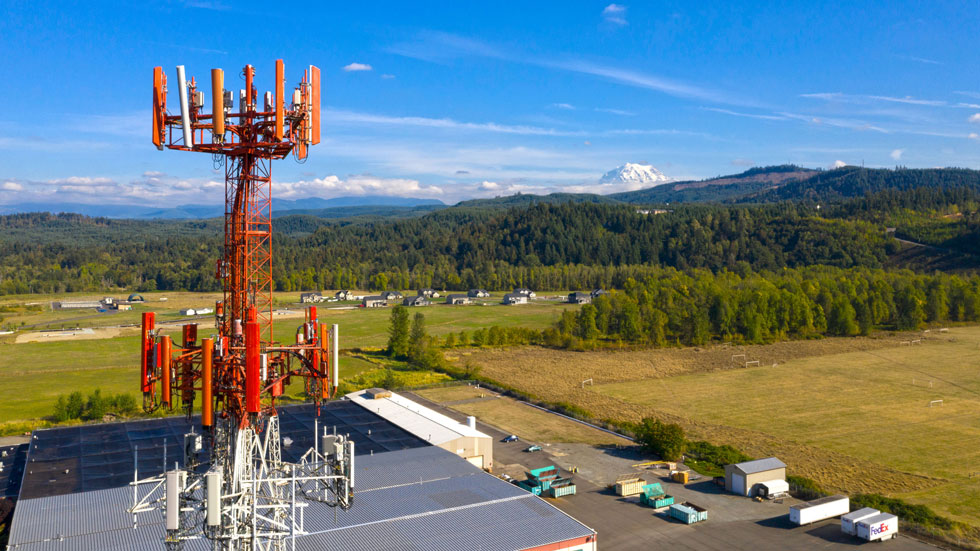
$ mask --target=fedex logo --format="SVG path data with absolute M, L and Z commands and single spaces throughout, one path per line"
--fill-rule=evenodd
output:
M 872 526 L 870 529 L 872 535 L 877 535 L 882 534 L 888 531 L 888 527 L 887 523 L 882 523 L 876 527 Z

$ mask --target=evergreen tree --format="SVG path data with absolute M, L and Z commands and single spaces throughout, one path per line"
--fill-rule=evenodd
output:
M 409 346 L 409 315 L 407 310 L 403 305 L 398 305 L 393 308 L 390 318 L 389 337 L 387 348 L 387 354 L 392 357 L 403 357 L 407 355 Z

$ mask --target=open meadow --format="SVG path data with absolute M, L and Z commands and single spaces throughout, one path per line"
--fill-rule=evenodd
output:
M 51 301 L 97 299 L 105 295 L 84 294 L 17 297 L 2 297 L 0 303 L 6 323 L 44 326 L 48 331 L 26 329 L 0 339 L 0 385 L 5 391 L 5 399 L 0 405 L 0 423 L 38 418 L 50 415 L 58 396 L 77 390 L 87 394 L 99 387 L 105 393 L 136 393 L 138 382 L 138 328 L 131 326 L 139 323 L 142 311 L 155 311 L 163 331 L 178 339 L 183 319 L 200 323 L 199 335 L 205 336 L 213 333 L 213 316 L 208 315 L 191 318 L 179 314 L 180 309 L 212 305 L 221 295 L 214 293 L 169 293 L 143 293 L 147 303 L 133 305 L 133 310 L 115 313 L 98 313 L 93 308 L 80 311 L 51 311 Z M 450 332 L 469 331 L 494 325 L 505 327 L 520 326 L 542 329 L 550 325 L 567 305 L 544 301 L 514 307 L 498 305 L 499 298 L 493 297 L 487 305 L 448 306 L 440 303 L 410 310 L 424 313 L 429 334 L 439 336 Z M 340 324 L 341 349 L 380 348 L 386 345 L 391 308 L 355 308 L 351 304 L 321 303 L 317 305 L 321 322 Z M 293 316 L 275 318 L 274 331 L 277 340 L 290 341 L 303 316 L 298 293 L 277 294 L 277 308 L 290 310 Z M 341 379 L 381 368 L 361 358 L 345 356 L 341 359 Z M 62 326 L 91 329 L 92 333 L 60 336 L 56 333 Z
M 630 422 L 649 415 L 682 424 L 691 437 L 735 445 L 753 456 L 776 455 L 788 463 L 790 473 L 811 477 L 831 490 L 883 493 L 930 506 L 943 515 L 980 525 L 980 392 L 980 327 L 963 327 L 923 334 L 921 344 L 903 344 L 921 336 L 898 335 L 871 339 L 828 339 L 761 346 L 594 352 L 565 352 L 534 348 L 474 352 L 466 358 L 481 367 L 485 376 L 550 401 L 564 401 L 584 408 L 597 417 Z

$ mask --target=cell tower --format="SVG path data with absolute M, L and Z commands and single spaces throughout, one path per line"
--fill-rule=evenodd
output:
M 157 148 L 210 153 L 225 170 L 225 214 L 223 254 L 217 265 L 216 276 L 223 284 L 223 300 L 215 303 L 215 336 L 198 340 L 197 324 L 183 325 L 180 344 L 155 327 L 155 314 L 143 313 L 140 364 L 144 411 L 183 409 L 189 417 L 196 400 L 200 399 L 202 434 L 185 434 L 183 466 L 144 480 L 134 475 L 132 511 L 135 525 L 137 513 L 158 509 L 164 512 L 166 549 L 179 550 L 187 540 L 207 538 L 214 549 L 231 550 L 283 549 L 303 532 L 302 510 L 310 500 L 347 509 L 353 501 L 354 444 L 344 435 L 314 434 L 315 447 L 304 454 L 299 464 L 282 461 L 276 402 L 289 384 L 302 380 L 306 394 L 317 404 L 335 395 L 337 386 L 338 328 L 319 323 L 315 306 L 309 308 L 292 344 L 275 341 L 272 321 L 271 162 L 293 153 L 299 162 L 306 160 L 309 147 L 320 142 L 320 71 L 311 64 L 286 107 L 283 60 L 276 60 L 274 92 L 265 92 L 261 111 L 251 64 L 241 71 L 245 87 L 239 91 L 237 112 L 232 91 L 226 89 L 222 69 L 211 69 L 211 113 L 204 113 L 205 99 L 194 78 L 187 82 L 183 65 L 176 68 L 180 115 L 167 115 L 167 79 L 161 67 L 154 68 L 152 141 Z M 204 447 L 201 436 L 209 441 L 210 459 L 199 458 Z

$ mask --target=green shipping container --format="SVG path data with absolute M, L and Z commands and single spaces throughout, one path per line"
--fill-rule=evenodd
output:
M 692 524 L 701 521 L 707 520 L 707 510 L 689 502 L 671 505 L 668 512 L 669 516 L 687 524 Z
M 556 486 L 552 486 L 549 491 L 551 497 L 556 498 L 564 497 L 576 494 L 576 484 L 565 484 L 567 485 Z
M 519 481 L 518 486 L 534 494 L 535 495 L 540 496 L 542 492 L 542 486 L 535 484 L 533 484 L 529 481 Z
M 674 504 L 675 498 L 670 495 L 664 495 L 660 497 L 653 500 L 653 508 L 658 509 L 669 506 Z

